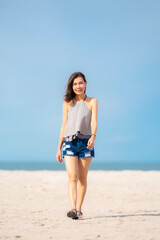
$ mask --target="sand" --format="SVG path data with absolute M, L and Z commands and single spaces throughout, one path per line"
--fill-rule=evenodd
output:
M 71 209 L 68 194 L 68 179 L 66 171 L 10 171 L 0 170 L 0 239 L 49 240 L 47 239 L 62 240 L 70 240 L 74 239 L 79 240 L 93 240 L 97 239 L 112 240 L 160 240 L 160 171 L 130 171 L 126 170 L 122 171 L 89 171 L 88 176 L 88 186 L 82 210 L 85 218 L 77 220 L 72 220 L 66 216 L 67 211 Z

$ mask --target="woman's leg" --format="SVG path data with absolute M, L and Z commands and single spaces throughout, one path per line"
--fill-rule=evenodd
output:
M 64 157 L 66 168 L 68 175 L 69 179 L 68 188 L 68 193 L 71 204 L 72 209 L 75 209 L 76 208 L 77 194 L 77 189 L 78 173 L 78 157 L 68 156 L 64 156 Z
M 88 171 L 92 158 L 92 157 L 90 158 L 79 158 L 78 162 L 79 172 L 78 184 L 77 195 L 77 210 L 80 211 L 81 211 L 81 207 L 84 199 L 87 188 L 87 177 Z

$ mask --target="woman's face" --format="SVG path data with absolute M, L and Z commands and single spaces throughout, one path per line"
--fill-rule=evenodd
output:
M 79 95 L 84 93 L 86 85 L 86 81 L 85 83 L 82 77 L 78 77 L 74 79 L 73 84 L 73 90 L 75 94 Z

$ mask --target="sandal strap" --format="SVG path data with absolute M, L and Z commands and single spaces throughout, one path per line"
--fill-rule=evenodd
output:
M 74 210 L 77 212 L 77 210 L 75 209 L 71 209 Z
M 84 214 L 80 211 L 76 211 L 78 212 L 83 215 Z

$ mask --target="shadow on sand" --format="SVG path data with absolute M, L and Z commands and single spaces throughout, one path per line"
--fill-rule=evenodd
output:
M 132 217 L 136 217 L 141 216 L 145 217 L 150 216 L 156 217 L 160 216 L 160 213 L 155 213 L 157 214 L 153 213 L 143 213 L 141 214 L 133 214 L 119 215 L 114 215 L 102 216 L 98 216 L 87 218 L 83 217 L 85 218 L 80 218 L 77 220 L 90 220 L 97 219 L 101 219 L 106 218 L 104 219 L 111 218 L 119 218 Z

